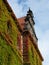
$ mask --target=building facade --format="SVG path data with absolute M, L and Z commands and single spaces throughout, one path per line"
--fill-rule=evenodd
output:
M 36 35 L 34 27 L 35 23 L 33 17 L 34 19 L 33 13 L 29 8 L 29 12 L 28 10 L 27 15 L 18 19 L 18 22 L 20 26 L 22 31 L 23 41 L 23 64 L 26 65 L 42 65 L 43 58 L 39 50 L 38 45 L 38 39 Z
M 22 17 L 17 19 L 15 15 L 8 2 L 6 1 L 8 0 L 0 0 L 0 65 L 42 65 L 43 58 L 38 48 L 38 39 L 35 33 L 34 27 L 35 23 L 33 17 L 34 17 L 32 12 L 29 8 L 29 11 L 28 11 L 26 16 Z
M 17 23 L 17 19 L 16 19 L 14 14 L 12 10 L 7 1 L 8 0 L 0 0 L 0 65 L 22 65 L 22 55 L 20 51 L 19 51 L 17 47 L 19 45 L 17 44 L 18 42 L 17 43 L 18 34 L 20 34 L 19 28 L 18 27 L 16 23 Z

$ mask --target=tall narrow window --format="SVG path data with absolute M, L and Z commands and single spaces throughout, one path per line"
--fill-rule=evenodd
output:
M 36 65 L 38 65 L 38 56 L 36 54 Z
M 32 61 L 33 65 L 35 65 L 35 57 L 34 52 L 34 48 L 31 46 L 32 57 Z
M 7 29 L 8 33 L 10 33 L 12 29 L 12 26 L 10 20 L 8 20 L 7 25 Z
M 31 47 L 32 55 L 33 61 L 34 59 L 34 54 L 33 47 Z

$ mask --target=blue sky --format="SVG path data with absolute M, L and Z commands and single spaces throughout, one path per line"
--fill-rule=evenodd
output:
M 29 8 L 29 6 L 32 11 L 33 11 L 35 23 L 37 23 L 35 25 L 35 29 L 38 39 L 38 45 L 41 52 L 44 58 L 44 60 L 43 65 L 49 65 L 49 0 L 8 0 L 8 1 L 12 8 L 17 18 L 24 16 L 25 16 Z

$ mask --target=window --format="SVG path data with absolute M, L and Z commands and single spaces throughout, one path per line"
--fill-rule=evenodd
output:
M 17 47 L 22 53 L 23 51 L 23 37 L 19 34 L 18 33 L 17 40 Z
M 34 59 L 34 54 L 33 47 L 31 47 L 32 55 L 33 61 Z
M 7 23 L 8 29 L 12 28 L 11 27 L 10 19 Z
M 36 54 L 36 65 L 38 65 L 38 56 Z
M 8 33 L 11 33 L 12 29 L 12 26 L 10 20 L 8 20 L 7 25 L 7 29 Z

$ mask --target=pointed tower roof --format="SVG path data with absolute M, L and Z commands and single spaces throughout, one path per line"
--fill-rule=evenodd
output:
M 32 13 L 31 9 L 29 7 L 28 13 Z
M 34 17 L 33 14 L 32 10 L 29 8 L 28 12 L 27 10 L 27 15 L 31 15 L 29 16 Z

